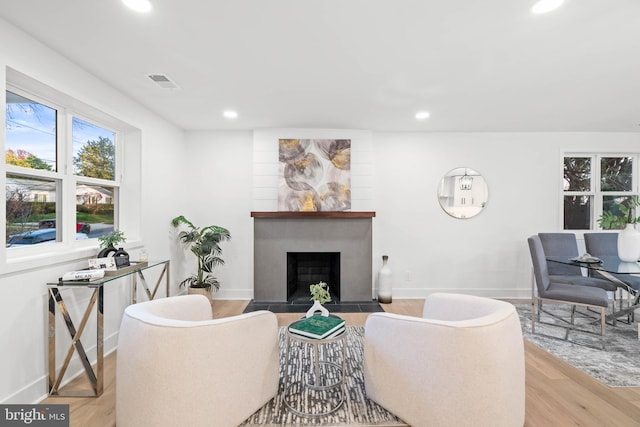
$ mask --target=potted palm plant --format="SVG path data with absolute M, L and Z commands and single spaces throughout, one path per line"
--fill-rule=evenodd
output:
M 178 235 L 178 239 L 185 249 L 189 249 L 193 253 L 197 260 L 197 272 L 183 280 L 180 284 L 181 287 L 188 285 L 188 293 L 201 293 L 211 298 L 213 289 L 218 290 L 220 286 L 218 279 L 212 275 L 213 269 L 217 266 L 224 265 L 224 260 L 219 256 L 223 254 L 219 243 L 230 240 L 231 237 L 229 231 L 225 228 L 213 225 L 202 227 L 197 227 L 183 216 L 181 215 L 172 219 L 172 225 L 177 228 L 184 225 L 188 229 L 181 231 Z

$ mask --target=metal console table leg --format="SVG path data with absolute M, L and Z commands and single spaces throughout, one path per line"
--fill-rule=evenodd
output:
M 103 392 L 103 316 L 104 308 L 103 301 L 104 291 L 102 285 L 94 288 L 89 302 L 77 330 L 70 316 L 60 291 L 57 287 L 49 287 L 49 335 L 48 339 L 49 357 L 49 395 L 54 396 L 78 396 L 82 397 L 93 396 L 100 396 Z M 92 386 L 93 391 L 59 391 L 59 387 L 71 361 L 74 351 L 76 351 Z M 64 320 L 72 341 L 67 353 L 60 371 L 56 372 L 55 358 L 56 312 L 56 304 Z M 85 328 L 91 313 L 97 301 L 97 332 L 96 336 L 97 344 L 96 348 L 97 354 L 96 371 L 92 367 L 80 338 Z
M 169 297 L 170 285 L 169 260 L 163 260 L 143 265 L 112 276 L 107 276 L 95 282 L 69 281 L 62 281 L 47 283 L 48 293 L 48 388 L 49 396 L 90 397 L 102 396 L 104 384 L 103 380 L 104 358 L 104 285 L 125 277 L 132 274 L 132 302 L 136 303 L 136 276 L 140 276 L 142 284 L 149 299 L 153 299 L 156 295 L 163 277 L 166 282 L 166 296 Z M 61 293 L 65 289 L 79 289 L 77 288 L 93 289 L 91 297 L 77 329 L 71 317 Z M 91 384 L 92 390 L 68 390 L 60 391 L 62 381 L 75 351 L 78 355 Z M 61 315 L 71 338 L 71 343 L 60 370 L 56 370 L 56 305 Z M 96 360 L 95 371 L 91 364 L 81 338 L 94 307 L 96 307 Z M 151 293 L 141 270 L 163 265 L 163 269 Z
M 159 288 L 159 286 L 162 281 L 163 277 L 165 278 L 166 296 L 169 296 L 170 279 L 169 266 L 169 262 L 165 262 L 162 270 L 157 280 L 152 293 L 148 286 L 142 270 L 138 270 L 132 277 L 132 303 L 137 303 L 137 278 L 139 277 L 144 290 L 147 296 L 147 300 L 153 300 L 155 297 Z

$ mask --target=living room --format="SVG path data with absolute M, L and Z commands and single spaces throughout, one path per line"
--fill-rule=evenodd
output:
M 584 11 L 575 1 L 564 4 L 578 9 L 576 21 L 584 20 L 577 30 L 557 29 L 564 21 L 552 21 L 537 29 L 518 22 L 535 36 L 546 31 L 568 35 L 558 54 L 532 42 L 520 68 L 511 63 L 513 76 L 499 88 L 472 91 L 462 76 L 452 82 L 445 97 L 462 93 L 460 111 L 438 111 L 437 106 L 424 105 L 429 96 L 410 96 L 397 100 L 406 113 L 405 125 L 385 127 L 357 120 L 365 111 L 354 112 L 352 119 L 328 116 L 314 121 L 315 110 L 307 117 L 278 122 L 256 121 L 251 127 L 242 123 L 244 110 L 232 124 L 217 117 L 223 105 L 203 103 L 196 109 L 211 116 L 212 127 L 180 125 L 139 100 L 135 94 L 117 88 L 104 77 L 51 45 L 60 41 L 30 35 L 19 18 L 9 19 L 13 5 L 0 5 L 0 37 L 6 41 L 0 47 L 0 82 L 6 88 L 12 85 L 61 94 L 78 103 L 97 110 L 122 124 L 126 149 L 121 190 L 119 227 L 129 237 L 125 248 L 135 257 L 143 247 L 151 259 L 171 259 L 171 295 L 184 291 L 176 285 L 189 272 L 190 262 L 176 244 L 170 220 L 181 213 L 199 224 L 218 224 L 230 230 L 233 239 L 224 246 L 225 265 L 216 270 L 222 287 L 214 296 L 219 300 L 250 300 L 254 293 L 254 222 L 251 211 L 277 211 L 277 152 L 279 138 L 351 139 L 352 155 L 352 211 L 373 211 L 372 270 L 377 273 L 386 254 L 394 274 L 393 299 L 422 299 L 435 292 L 451 292 L 527 302 L 531 297 L 531 260 L 525 238 L 540 231 L 563 230 L 563 159 L 566 153 L 639 155 L 640 151 L 638 59 L 628 52 L 637 51 L 637 29 L 629 23 L 639 7 L 629 1 L 611 11 L 608 6 L 591 4 Z M 0 360 L 0 403 L 33 403 L 42 400 L 47 390 L 47 284 L 68 271 L 84 268 L 87 259 L 97 253 L 96 241 L 63 243 L 49 252 L 34 254 L 20 248 L 0 248 L 0 297 L 3 302 L 3 350 Z M 488 184 L 489 198 L 482 214 L 461 221 L 446 214 L 438 203 L 438 184 L 449 169 L 466 166 L 480 172 Z M 460 43 L 467 42 L 448 59 L 455 65 L 449 73 L 482 74 L 493 67 L 490 60 L 513 54 L 510 50 L 482 56 L 501 37 L 499 33 L 475 51 L 472 44 L 475 32 L 469 31 Z M 120 319 L 129 299 L 125 289 L 106 289 L 105 353 L 116 349 Z M 422 85 L 400 73 L 387 81 L 395 96 L 419 91 Z M 163 104 L 178 94 L 157 90 L 139 73 L 141 92 Z M 122 23 L 134 38 L 145 39 L 148 22 L 124 16 Z M 256 115 L 266 114 L 279 92 L 262 91 L 255 99 Z M 40 21 L 71 10 L 32 0 L 20 8 L 45 8 Z M 295 88 L 310 99 L 323 98 L 322 87 Z M 86 296 L 79 294 L 69 303 L 72 314 L 83 310 Z M 503 106 L 502 115 L 481 115 L 484 104 Z M 161 72 L 166 63 L 154 57 L 144 72 Z M 431 108 L 431 118 L 417 122 L 413 116 L 417 108 Z M 194 90 L 182 75 L 167 71 L 186 90 Z M 176 46 L 172 46 L 171 60 L 183 62 Z M 86 15 L 96 21 L 100 13 L 87 6 Z M 279 59 L 303 63 L 302 59 L 284 54 Z M 575 66 L 582 70 L 578 75 L 561 71 Z M 426 92 L 436 95 L 440 89 L 434 82 Z M 264 65 L 265 69 L 289 66 L 275 62 Z M 430 49 L 410 56 L 430 58 Z M 79 362 L 72 362 L 71 372 L 82 372 Z M 529 102 L 537 92 L 543 92 L 535 106 Z M 81 31 L 77 39 L 67 38 L 66 43 L 82 43 Z M 520 74 L 521 68 L 532 68 L 536 73 Z M 477 115 L 485 117 L 486 122 L 470 121 Z M 258 25 L 260 20 L 252 15 L 248 23 Z M 507 2 L 497 2 L 492 7 L 507 7 Z M 614 34 L 611 39 L 601 39 L 607 31 Z M 105 49 L 118 49 L 110 45 L 104 36 Z M 488 75 L 487 84 L 501 79 Z M 183 115 L 187 105 L 175 107 Z M 227 83 L 232 89 L 243 82 Z M 256 67 L 268 59 L 258 58 Z M 521 20 L 528 6 L 522 5 Z M 288 110 L 292 115 L 303 107 Z M 409 10 L 400 14 L 408 20 Z

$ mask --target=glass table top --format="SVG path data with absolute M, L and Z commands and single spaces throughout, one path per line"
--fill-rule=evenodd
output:
M 170 261 L 168 260 L 162 260 L 158 261 L 151 261 L 145 262 L 131 261 L 131 266 L 122 268 L 120 271 L 112 271 L 106 272 L 105 276 L 97 280 L 59 281 L 47 283 L 47 286 L 73 286 L 94 287 L 98 287 L 115 280 L 159 265 L 166 264 Z
M 578 262 L 566 257 L 554 256 L 546 257 L 547 261 L 569 265 L 573 265 L 586 268 L 605 271 L 610 273 L 625 274 L 640 274 L 640 262 L 623 262 L 616 256 L 603 256 L 598 258 L 602 261 L 600 262 Z

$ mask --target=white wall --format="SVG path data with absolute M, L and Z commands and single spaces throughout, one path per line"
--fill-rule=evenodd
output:
M 232 231 L 235 240 L 224 247 L 226 264 L 219 275 L 223 282 L 218 298 L 252 297 L 253 250 L 251 210 L 275 210 L 277 194 L 277 138 L 317 138 L 353 136 L 365 145 L 361 158 L 355 143 L 351 161 L 357 164 L 364 159 L 371 176 L 362 178 L 365 185 L 353 186 L 354 200 L 367 200 L 354 205 L 354 210 L 374 210 L 374 271 L 380 267 L 382 255 L 389 254 L 393 277 L 393 295 L 397 298 L 418 298 L 439 290 L 508 298 L 530 298 L 530 259 L 525 239 L 530 235 L 542 231 L 559 231 L 563 225 L 560 198 L 563 152 L 634 152 L 640 150 L 640 135 L 635 133 L 399 133 L 311 129 L 269 129 L 254 131 L 253 138 L 249 133 L 211 132 L 188 133 L 189 152 L 198 154 L 189 177 L 202 176 L 210 159 L 227 163 L 221 171 L 216 165 L 211 181 L 199 178 L 201 192 L 211 194 L 205 187 L 214 183 L 216 203 L 210 202 L 194 211 L 199 223 L 223 225 Z M 441 177 L 452 168 L 467 166 L 482 172 L 489 186 L 489 200 L 486 210 L 474 218 L 460 220 L 448 216 L 438 205 L 437 188 Z M 253 170 L 244 163 L 253 153 L 254 159 Z M 253 204 L 248 201 L 253 188 Z
M 205 132 L 187 132 L 187 152 L 188 164 L 184 174 L 187 184 L 183 191 L 187 196 L 186 206 L 189 211 L 171 210 L 173 216 L 183 214 L 195 225 L 199 227 L 214 225 L 225 227 L 230 231 L 232 241 L 221 243 L 225 265 L 216 269 L 216 276 L 222 285 L 214 297 L 224 299 L 250 299 L 253 295 L 253 231 L 251 214 L 252 162 L 253 155 L 251 131 Z M 193 256 L 180 250 L 175 250 L 172 260 L 173 271 L 178 282 L 189 276 L 195 267 Z
M 379 267 L 383 253 L 389 255 L 389 265 L 393 272 L 393 297 L 423 297 L 435 291 L 448 291 L 507 298 L 530 297 L 530 260 L 526 239 L 529 235 L 543 231 L 560 231 L 562 227 L 560 196 L 562 181 L 562 158 L 564 152 L 639 152 L 640 134 L 556 133 L 374 133 L 375 173 L 375 198 L 376 206 L 374 259 Z M 449 170 L 461 166 L 470 167 L 482 173 L 489 187 L 489 199 L 486 209 L 476 217 L 463 220 L 453 218 L 444 213 L 438 204 L 437 189 L 441 177 Z
M 6 41 L 0 45 L 0 87 L 4 93 L 6 67 L 10 67 L 81 102 L 92 106 L 130 125 L 131 129 L 127 139 L 131 145 L 126 149 L 128 157 L 123 185 L 142 190 L 126 191 L 126 202 L 139 205 L 120 221 L 129 239 L 125 246 L 135 258 L 140 245 L 147 247 L 150 259 L 169 258 L 169 223 L 173 209 L 168 207 L 182 205 L 186 199 L 184 189 L 183 132 L 115 90 L 4 21 L 0 19 L 0 39 Z M 18 403 L 37 402 L 45 396 L 47 391 L 47 297 L 46 282 L 55 280 L 64 272 L 85 267 L 86 258 L 97 253 L 97 247 L 49 258 L 22 262 L 19 269 L 3 264 L 0 273 L 0 340 L 3 350 L 0 354 L 0 403 Z M 117 331 L 123 310 L 129 300 L 128 281 L 120 281 L 105 287 L 105 351 L 112 351 L 117 341 Z M 63 294 L 77 327 L 89 296 L 88 290 L 71 290 Z M 64 353 L 69 344 L 68 334 L 62 322 L 58 319 L 58 367 L 62 362 Z M 91 316 L 83 342 L 92 361 L 95 357 L 95 343 L 89 339 L 95 335 L 95 317 Z M 67 377 L 82 370 L 75 355 Z M 148 278 L 153 286 L 156 273 L 150 273 Z M 46 260 L 48 265 L 40 266 Z

